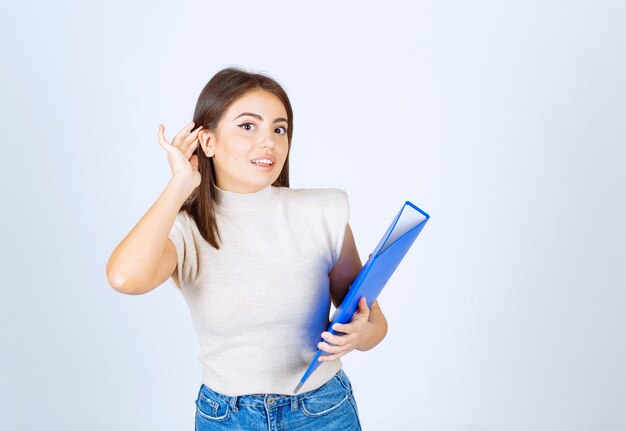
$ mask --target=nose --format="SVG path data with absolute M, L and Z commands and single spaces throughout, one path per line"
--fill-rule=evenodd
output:
M 262 148 L 267 147 L 273 148 L 275 145 L 274 138 L 275 140 L 275 135 L 273 132 L 269 134 L 265 134 L 261 135 L 260 140 L 259 138 L 258 146 Z

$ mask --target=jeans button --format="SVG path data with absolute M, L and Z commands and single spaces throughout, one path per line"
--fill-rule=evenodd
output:
M 268 404 L 273 404 L 275 401 L 275 399 L 271 397 L 267 400 Z

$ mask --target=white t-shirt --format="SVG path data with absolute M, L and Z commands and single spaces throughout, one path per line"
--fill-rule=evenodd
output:
M 340 189 L 297 189 L 270 186 L 254 193 L 244 194 L 217 189 L 216 219 L 222 241 L 217 251 L 201 235 L 194 220 L 185 212 L 179 212 L 169 235 L 177 250 L 178 260 L 177 276 L 181 292 L 189 307 L 193 326 L 199 337 L 200 351 L 198 358 L 203 367 L 202 380 L 205 385 L 216 391 L 229 396 L 264 393 L 292 395 L 315 353 L 323 331 L 328 329 L 331 302 L 328 275 L 338 259 L 349 217 L 348 193 Z M 327 382 L 342 366 L 341 359 L 322 362 L 298 393 L 315 389 Z

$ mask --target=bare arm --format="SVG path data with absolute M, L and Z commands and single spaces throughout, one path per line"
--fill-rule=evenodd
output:
M 348 222 L 345 232 L 343 243 L 339 258 L 329 274 L 331 299 L 334 306 L 338 308 L 343 300 L 350 286 L 363 266 L 360 259 L 352 231 Z
M 180 208 L 190 193 L 189 181 L 173 177 L 168 183 L 164 190 L 152 206 L 114 250 L 107 264 L 106 273 L 109 284 L 117 291 L 128 294 L 141 294 L 149 292 L 165 281 L 176 269 L 177 259 L 176 251 L 168 236 Z M 158 269 L 159 275 L 155 278 Z
M 377 300 L 375 300 L 370 308 L 370 312 L 368 320 L 368 325 L 369 329 L 366 333 L 365 341 L 358 347 L 356 349 L 360 351 L 366 351 L 371 349 L 381 342 L 386 336 L 388 329 L 388 323 L 379 305 Z
M 197 136 L 202 126 L 190 133 L 195 122 L 191 122 L 178 133 L 171 144 L 165 139 L 163 126 L 159 124 L 159 143 L 168 153 L 168 160 L 173 175 L 164 190 L 147 212 L 117 246 L 110 257 L 106 267 L 106 274 L 109 284 L 117 291 L 128 294 L 141 294 L 149 292 L 164 282 L 175 271 L 177 263 L 176 249 L 168 237 L 180 208 L 190 194 L 201 182 L 196 155 L 192 155 L 198 144 Z
M 329 356 L 320 356 L 319 361 L 332 361 L 353 350 L 367 351 L 379 344 L 386 335 L 388 327 L 386 319 L 376 299 L 368 310 L 367 302 L 361 298 L 358 307 L 348 324 L 334 324 L 332 329 L 343 333 L 343 335 L 334 335 L 325 330 L 321 335 L 325 342 L 318 343 L 318 347 L 329 353 Z M 341 252 L 337 262 L 329 275 L 330 281 L 331 297 L 334 305 L 338 308 L 343 300 L 351 285 L 362 268 L 362 265 L 351 229 L 348 223 L 345 233 Z

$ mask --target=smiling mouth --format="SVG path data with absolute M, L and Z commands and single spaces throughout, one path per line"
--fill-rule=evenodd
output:
M 253 163 L 251 161 L 251 163 L 255 169 L 264 171 L 269 172 L 269 171 L 273 171 L 273 164 L 269 164 Z
M 271 162 L 252 161 L 251 163 L 254 165 L 256 165 L 268 167 L 273 165 L 274 164 L 270 161 Z

